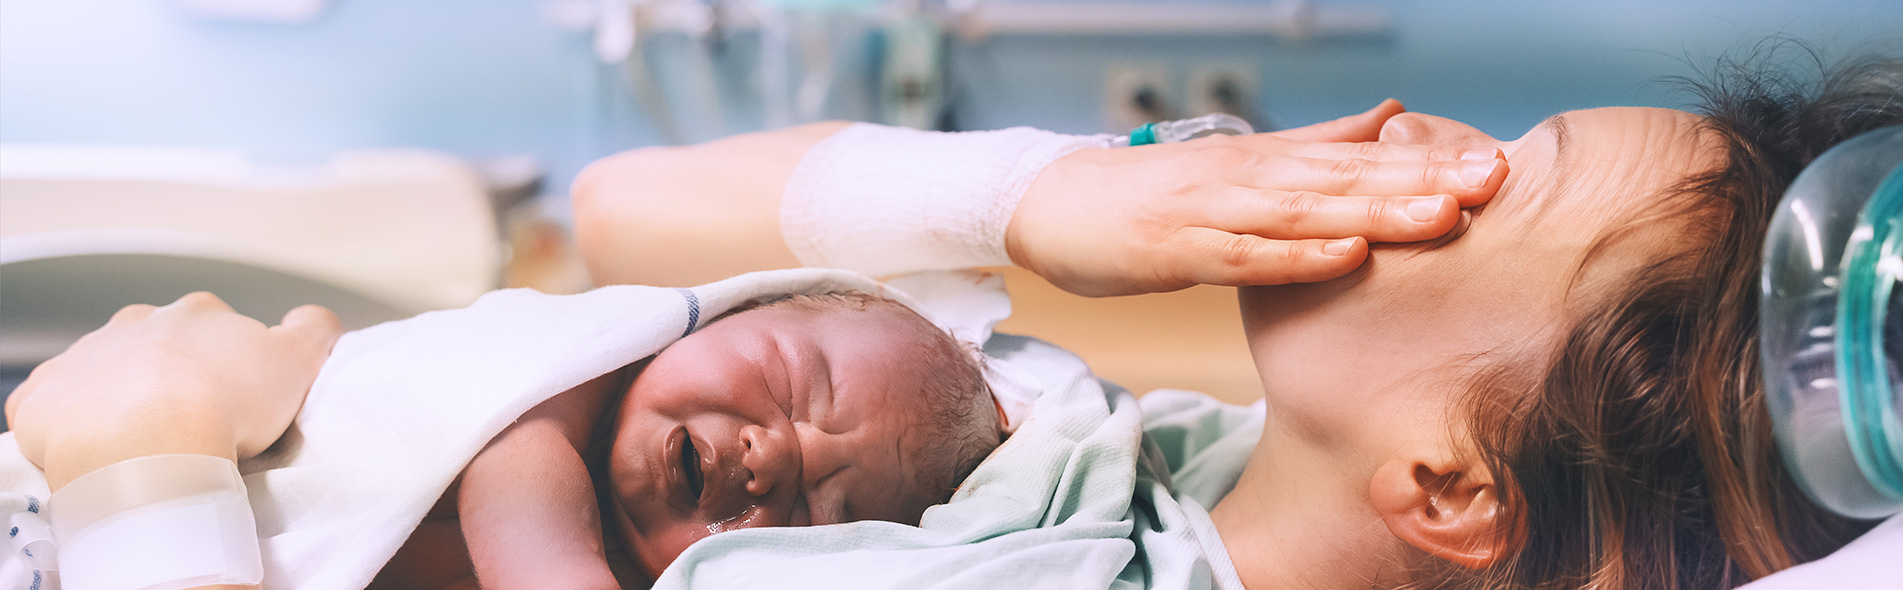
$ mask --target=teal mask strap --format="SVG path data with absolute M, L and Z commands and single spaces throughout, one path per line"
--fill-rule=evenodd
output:
M 1893 287 L 1903 272 L 1903 214 L 1903 165 L 1898 165 L 1879 186 L 1860 215 L 1858 226 L 1846 248 L 1843 275 L 1845 279 L 1837 307 L 1837 358 L 1840 400 L 1847 438 L 1856 463 L 1874 488 L 1895 500 L 1903 500 L 1903 425 L 1898 415 L 1888 371 L 1883 333 L 1887 317 Z

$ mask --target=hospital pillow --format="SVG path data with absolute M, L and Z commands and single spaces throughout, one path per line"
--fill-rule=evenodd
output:
M 1903 514 L 1890 518 L 1848 545 L 1822 559 L 1797 566 L 1743 586 L 1739 590 L 1807 590 L 1825 588 L 1841 590 L 1885 589 L 1892 590 L 1903 588 Z

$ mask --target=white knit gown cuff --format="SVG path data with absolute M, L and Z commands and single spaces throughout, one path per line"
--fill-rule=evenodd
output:
M 813 147 L 795 169 L 782 195 L 781 217 L 784 240 L 805 266 L 842 268 L 874 276 L 888 276 L 912 272 L 1012 264 L 1005 249 L 1005 231 L 1021 198 L 1045 166 L 1078 149 L 1109 146 L 1110 136 L 1072 136 L 1024 127 L 996 131 L 943 133 L 859 123 L 837 132 Z

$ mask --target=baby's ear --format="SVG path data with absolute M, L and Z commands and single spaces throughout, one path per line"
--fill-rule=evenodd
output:
M 1428 554 L 1470 569 L 1481 569 L 1492 565 L 1510 550 L 1514 529 L 1503 525 L 1508 518 L 1499 491 L 1489 470 L 1483 464 L 1446 459 L 1413 458 L 1391 460 L 1377 469 L 1370 483 L 1370 502 L 1392 534 Z
M 996 422 L 999 427 L 1001 437 L 1010 435 L 1012 425 L 1002 404 L 998 399 L 996 395 L 990 394 L 987 389 L 986 396 L 991 400 Z

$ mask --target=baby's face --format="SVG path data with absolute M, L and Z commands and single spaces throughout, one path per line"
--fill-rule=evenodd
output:
M 933 337 L 890 306 L 824 311 L 774 307 L 734 314 L 666 348 L 635 378 L 621 406 L 609 467 L 614 506 L 607 518 L 617 519 L 624 538 L 650 575 L 657 575 L 692 542 L 716 533 L 747 527 L 814 525 L 873 519 L 916 524 L 926 508 L 943 500 L 943 483 L 919 481 L 914 459 L 927 443 L 916 426 L 928 411 L 921 392 L 930 376 L 919 352 Z

